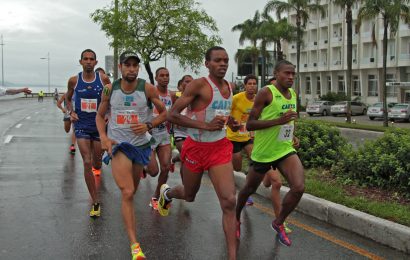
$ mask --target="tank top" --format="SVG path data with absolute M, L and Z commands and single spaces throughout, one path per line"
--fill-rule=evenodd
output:
M 80 72 L 77 77 L 77 83 L 74 89 L 74 93 L 73 98 L 75 111 L 79 118 L 74 124 L 75 130 L 84 130 L 92 132 L 96 132 L 97 130 L 95 121 L 96 115 L 99 105 L 101 101 L 101 96 L 103 85 L 99 73 L 94 73 L 95 77 L 93 81 L 89 82 L 84 81 L 82 75 L 84 73 Z
M 169 129 L 167 129 L 167 122 L 165 121 L 160 124 L 152 129 L 152 133 L 155 137 L 156 136 L 167 134 L 169 133 Z M 167 93 L 164 95 L 163 96 L 160 92 L 159 94 L 159 98 L 164 104 L 167 111 L 171 108 L 172 104 L 172 101 L 171 96 L 168 90 L 167 89 Z M 154 118 L 158 116 L 159 114 L 156 108 L 155 107 L 153 108 L 152 117 Z
M 145 93 L 145 80 L 141 79 L 138 79 L 135 89 L 131 92 L 127 93 L 122 90 L 121 85 L 121 79 L 114 81 L 110 98 L 110 111 L 111 115 L 108 124 L 107 134 L 109 138 L 119 143 L 126 142 L 136 146 L 141 146 L 151 142 L 152 136 L 147 132 L 141 135 L 137 135 L 131 130 L 130 125 L 132 123 L 143 123 L 149 121 L 151 111 L 147 104 L 147 99 Z
M 284 125 L 278 125 L 255 131 L 254 144 L 251 156 L 251 160 L 258 162 L 271 162 L 279 159 L 291 152 L 295 152 L 292 142 L 294 129 L 294 121 L 291 121 Z M 290 88 L 291 98 L 289 99 L 285 98 L 279 90 L 273 85 L 268 85 L 267 88 L 272 92 L 272 102 L 264 108 L 260 116 L 259 120 L 273 120 L 279 118 L 286 112 L 291 109 L 296 112 L 296 94 L 294 90 Z
M 225 82 L 228 84 L 230 93 L 228 97 L 225 97 L 221 94 L 219 89 L 213 81 L 208 77 L 207 78 L 203 78 L 208 84 L 212 91 L 212 97 L 210 102 L 204 109 L 196 111 L 197 110 L 192 110 L 191 106 L 188 106 L 187 111 L 187 117 L 196 120 L 204 122 L 209 122 L 213 119 L 218 115 L 223 116 L 227 118 L 230 113 L 232 102 L 232 89 L 229 83 Z M 222 139 L 226 137 L 226 130 L 224 129 L 219 130 L 215 131 L 209 131 L 201 129 L 189 128 L 187 130 L 189 136 L 194 140 L 198 142 L 214 142 Z

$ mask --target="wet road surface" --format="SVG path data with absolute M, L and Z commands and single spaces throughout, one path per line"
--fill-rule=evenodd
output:
M 45 99 L 44 103 L 38 103 L 33 99 L 20 99 L 12 101 L 0 101 L 0 219 L 0 259 L 130 259 L 128 239 L 124 230 L 120 210 L 120 193 L 112 178 L 110 166 L 104 166 L 102 175 L 98 179 L 102 204 L 102 216 L 95 220 L 88 217 L 90 202 L 82 172 L 82 162 L 79 154 L 72 156 L 68 154 L 69 137 L 63 130 L 62 114 L 50 100 Z M 194 203 L 174 201 L 168 217 L 162 217 L 148 207 L 149 200 L 155 189 L 156 179 L 150 178 L 141 181 L 135 199 L 138 239 L 148 259 L 226 259 L 225 240 L 221 225 L 221 212 L 218 201 L 209 179 L 204 175 L 201 188 Z M 255 205 L 244 210 L 242 222 L 242 235 L 238 253 L 238 259 L 404 259 L 408 260 L 409 256 L 309 217 L 296 213 L 292 214 L 289 222 L 293 232 L 290 236 L 293 242 L 292 247 L 286 247 L 280 244 L 270 226 L 273 216 L 270 201 L 255 195 Z M 172 174 L 168 183 L 172 186 L 180 183 L 179 174 Z

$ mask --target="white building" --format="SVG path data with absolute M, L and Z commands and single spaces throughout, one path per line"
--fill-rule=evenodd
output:
M 310 14 L 310 18 L 303 35 L 303 44 L 301 48 L 300 70 L 301 86 L 301 99 L 303 105 L 329 92 L 346 92 L 347 54 L 347 27 L 345 21 L 345 10 L 328 0 L 320 0 L 327 13 L 323 16 L 318 14 Z M 370 21 L 363 21 L 359 33 L 355 33 L 355 27 L 360 4 L 356 3 L 352 10 L 353 16 L 352 83 L 352 99 L 359 97 L 362 102 L 369 104 L 380 101 L 381 86 L 382 60 L 383 21 L 381 17 Z M 388 42 L 387 73 L 387 81 L 394 82 L 410 82 L 410 26 L 400 23 L 398 30 L 394 38 L 389 38 Z M 387 102 L 410 102 L 410 90 L 396 86 L 388 86 L 387 93 Z M 290 42 L 284 48 L 287 59 L 296 65 L 296 42 Z M 296 26 L 296 12 L 289 12 L 288 21 Z

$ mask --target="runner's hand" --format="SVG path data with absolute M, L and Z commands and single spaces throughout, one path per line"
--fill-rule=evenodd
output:
M 298 138 L 295 136 L 294 135 L 292 142 L 294 148 L 299 148 L 300 144 L 300 142 L 299 138 Z
M 232 117 L 230 116 L 228 120 L 228 125 L 230 129 L 234 132 L 238 131 L 240 127 L 240 123 Z
M 106 137 L 107 138 L 101 138 L 101 149 L 104 151 L 108 151 L 106 152 L 110 155 L 108 156 L 112 156 L 112 149 L 113 145 L 117 144 L 117 142 Z
M 282 115 L 279 119 L 281 124 L 285 124 L 296 119 L 297 117 L 297 113 L 295 111 L 289 110 L 287 112 Z
M 79 118 L 77 114 L 73 111 L 70 113 L 70 118 L 71 122 L 75 122 L 79 120 Z
M 207 124 L 207 129 L 205 130 L 212 131 L 216 131 L 221 130 L 224 126 L 225 123 L 223 118 L 219 116 L 216 116 L 213 120 L 208 123 Z
M 131 126 L 130 127 L 134 134 L 139 135 L 145 134 L 148 130 L 148 128 L 146 124 L 144 123 L 138 123 L 136 124 L 131 124 Z

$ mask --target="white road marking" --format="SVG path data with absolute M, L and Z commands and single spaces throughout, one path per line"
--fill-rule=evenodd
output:
M 19 128 L 23 125 L 21 124 L 19 124 L 15 126 L 15 128 Z
M 30 118 L 31 120 L 31 116 L 29 116 L 25 118 L 29 120 Z
M 12 141 L 13 135 L 7 135 L 4 142 L 5 144 L 10 143 L 11 139 Z

